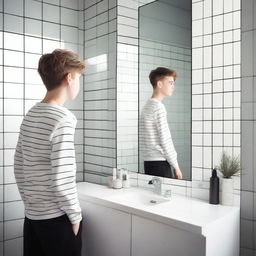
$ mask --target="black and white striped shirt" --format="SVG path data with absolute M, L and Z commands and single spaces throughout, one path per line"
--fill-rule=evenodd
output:
M 142 154 L 143 161 L 167 161 L 175 168 L 179 168 L 176 151 L 174 147 L 172 139 L 167 120 L 167 113 L 165 107 L 161 102 L 161 101 L 155 98 L 150 98 L 146 103 L 141 112 L 139 127 L 140 150 Z
M 40 102 L 31 108 L 24 118 L 20 128 L 20 132 L 14 159 L 14 173 L 21 197 L 25 205 L 25 213 L 26 217 L 33 220 L 48 219 L 54 218 L 66 214 L 69 218 L 71 223 L 79 222 L 82 218 L 81 214 L 81 210 L 78 199 L 76 185 L 76 167 L 74 143 L 74 134 L 77 120 L 73 114 L 66 108 L 51 104 Z

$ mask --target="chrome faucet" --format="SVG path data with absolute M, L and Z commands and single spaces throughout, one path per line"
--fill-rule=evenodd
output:
M 162 183 L 161 179 L 157 177 L 153 177 L 152 180 L 149 181 L 148 184 L 152 184 L 154 187 L 153 191 L 157 194 L 160 195 L 162 195 Z

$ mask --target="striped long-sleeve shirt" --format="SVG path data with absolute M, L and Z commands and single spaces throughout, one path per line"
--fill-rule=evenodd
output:
M 25 216 L 31 220 L 49 219 L 61 216 L 65 214 L 69 217 L 71 223 L 79 222 L 82 218 L 81 214 L 81 210 L 78 199 L 76 185 L 76 168 L 74 142 L 74 133 L 77 120 L 73 114 L 66 108 L 51 104 L 40 102 L 31 108 L 24 118 L 20 128 L 20 132 L 14 158 L 14 172 L 19 191 L 22 199 L 25 205 Z
M 150 98 L 146 103 L 141 112 L 139 127 L 140 141 L 140 149 L 144 161 L 167 161 L 175 168 L 179 168 L 176 151 L 174 147 L 172 139 L 167 120 L 167 113 L 165 107 L 160 100 L 154 98 Z

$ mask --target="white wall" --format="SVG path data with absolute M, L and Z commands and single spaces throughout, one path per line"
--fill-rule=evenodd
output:
M 191 18 L 191 3 L 187 3 L 188 6 L 180 6 L 178 7 L 172 4 L 172 1 L 157 1 L 141 7 L 139 11 L 140 32 L 139 38 L 146 39 L 153 41 L 182 46 L 186 48 L 191 48 L 191 33 L 192 35 L 191 26 L 192 21 Z M 182 0 L 180 5 L 185 4 Z

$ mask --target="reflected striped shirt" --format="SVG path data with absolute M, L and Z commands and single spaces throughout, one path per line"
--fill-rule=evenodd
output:
M 51 104 L 40 102 L 31 108 L 26 115 L 23 120 L 20 128 L 20 132 L 14 158 L 14 173 L 20 194 L 25 206 L 25 216 L 31 220 L 49 219 L 61 216 L 67 214 L 71 223 L 79 222 L 82 218 L 80 205 L 78 200 L 76 184 L 76 167 L 74 143 L 74 134 L 77 120 L 75 116 L 66 108 Z
M 179 168 L 176 151 L 174 147 L 172 139 L 167 120 L 167 113 L 165 107 L 160 100 L 154 98 L 150 98 L 146 103 L 141 112 L 139 128 L 140 140 L 140 150 L 142 154 L 143 161 L 167 161 L 175 168 Z

